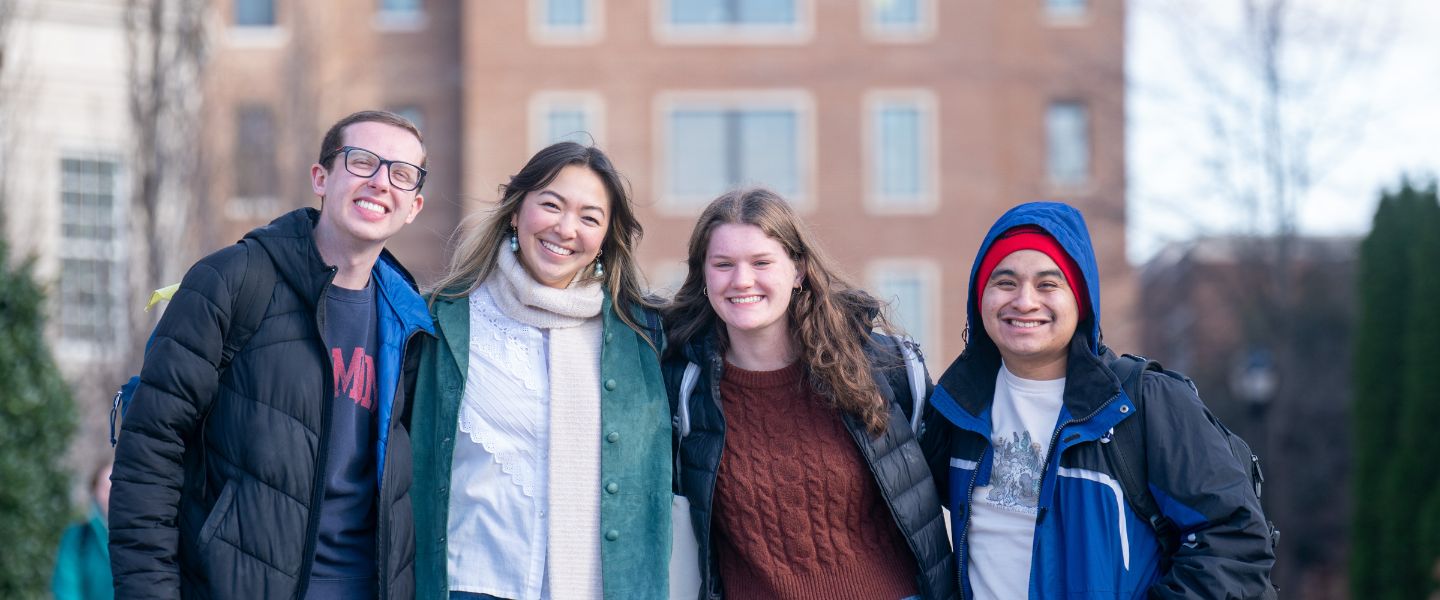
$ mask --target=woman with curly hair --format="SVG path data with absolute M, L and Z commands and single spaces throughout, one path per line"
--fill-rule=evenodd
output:
M 687 278 L 664 315 L 669 340 L 664 369 L 672 400 L 682 396 L 687 366 L 694 363 L 699 372 L 685 406 L 690 430 L 680 427 L 678 489 L 690 500 L 704 594 L 742 598 L 954 598 L 953 560 L 935 487 L 908 417 L 915 405 L 900 348 L 877 300 L 853 286 L 836 270 L 783 198 L 765 188 L 731 191 L 712 202 L 701 215 L 689 241 Z

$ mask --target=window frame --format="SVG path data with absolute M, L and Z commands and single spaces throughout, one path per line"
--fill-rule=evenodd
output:
M 228 45 L 241 48 L 278 48 L 288 43 L 289 33 L 282 23 L 279 0 L 270 0 L 273 23 L 265 24 L 238 24 L 238 8 L 240 3 L 248 0 L 231 0 L 226 31 L 224 39 Z
M 669 139 L 671 131 L 671 115 L 676 111 L 690 110 L 744 111 L 749 110 L 790 110 L 796 114 L 795 142 L 798 192 L 781 194 L 797 212 L 808 213 L 816 209 L 817 167 L 817 154 L 815 101 L 811 93 L 803 89 L 734 89 L 721 91 L 670 90 L 658 93 L 654 103 L 653 146 L 653 175 L 657 201 L 654 207 L 664 216 L 696 216 L 717 194 L 687 196 L 672 194 L 671 186 Z
M 605 0 L 581 0 L 585 6 L 587 21 L 579 27 L 557 27 L 548 23 L 548 0 L 529 0 L 527 7 L 530 37 L 533 42 L 540 45 L 591 45 L 603 41 L 605 33 Z
M 934 39 L 937 27 L 937 0 L 916 0 L 918 20 L 913 26 L 897 26 L 878 23 L 879 9 L 877 5 L 878 0 L 860 0 L 860 9 L 861 28 L 867 38 L 873 41 L 884 43 L 920 43 Z
M 905 89 L 879 89 L 866 92 L 863 100 L 864 120 L 861 146 L 863 169 L 862 181 L 866 209 L 874 214 L 921 215 L 938 212 L 941 197 L 940 156 L 940 120 L 937 94 L 932 90 L 924 88 Z M 878 132 L 880 111 L 886 106 L 908 104 L 917 108 L 920 115 L 918 143 L 922 154 L 919 174 L 921 190 L 915 197 L 893 196 L 880 190 L 879 182 L 883 176 L 880 165 L 881 147 Z
M 922 323 L 923 331 L 904 331 L 920 344 L 923 352 L 931 356 L 946 356 L 943 344 L 943 317 L 941 291 L 943 283 L 943 271 L 936 259 L 921 257 L 885 257 L 867 262 L 865 268 L 865 278 L 867 286 L 883 302 L 893 305 L 895 299 L 884 294 L 882 282 L 888 277 L 901 273 L 914 276 L 921 284 Z M 889 316 L 899 317 L 892 311 Z
M 586 127 L 583 131 L 589 134 L 595 146 L 602 146 L 605 139 L 605 125 L 606 109 L 603 94 L 592 90 L 543 90 L 532 94 L 528 102 L 527 115 L 527 137 L 531 154 L 556 141 L 549 138 L 548 123 L 549 114 L 556 108 L 577 108 L 585 115 Z
M 1082 98 L 1069 96 L 1054 97 L 1047 102 L 1042 117 L 1043 179 L 1051 190 L 1063 193 L 1075 193 L 1088 191 L 1093 187 L 1095 179 L 1095 127 L 1093 111 L 1089 103 Z M 1055 169 L 1053 135 L 1051 121 L 1052 112 L 1063 106 L 1080 107 L 1083 120 L 1083 139 L 1079 145 L 1084 151 L 1084 164 L 1079 179 L 1074 181 L 1057 178 Z
M 1090 20 L 1090 15 L 1093 8 L 1093 0 L 1081 0 L 1081 5 L 1077 8 L 1067 6 L 1063 7 L 1055 5 L 1054 0 L 1041 0 L 1042 4 L 1040 8 L 1046 23 L 1051 26 L 1064 27 L 1071 27 L 1087 25 Z
M 372 17 L 372 27 L 378 31 L 391 32 L 413 32 L 426 30 L 429 23 L 429 16 L 425 6 L 426 0 L 416 0 L 416 6 L 414 10 L 402 10 L 388 9 L 384 7 L 384 0 L 375 0 L 377 4 L 375 11 Z
M 224 211 L 226 217 L 233 220 L 254 220 L 266 218 L 279 210 L 281 190 L 272 188 L 269 194 L 247 196 L 241 194 L 240 178 L 246 175 L 238 169 L 229 169 L 229 175 L 231 179 Z M 280 117 L 275 107 L 265 101 L 239 101 L 230 106 L 232 125 L 230 143 L 228 149 L 231 165 L 241 160 L 241 110 L 257 108 L 263 109 L 270 114 L 272 129 L 272 147 L 278 147 L 280 140 Z M 273 174 L 270 178 L 274 185 L 281 185 L 281 164 L 274 152 L 270 154 L 272 162 Z M 252 144 L 260 147 L 264 144 Z
M 795 23 L 781 25 L 734 23 L 704 24 L 679 24 L 672 21 L 670 3 L 674 0 L 651 0 L 652 10 L 652 34 L 656 42 L 662 45 L 800 45 L 810 43 L 815 35 L 815 0 L 794 0 Z
M 57 170 L 57 201 L 62 204 L 61 217 L 54 222 L 57 230 L 55 317 L 58 337 L 57 349 L 66 354 L 90 358 L 98 357 L 108 348 L 124 348 L 129 338 L 129 322 L 125 304 L 128 297 L 129 254 L 128 239 L 129 187 L 128 172 L 119 152 L 85 150 L 61 151 L 54 159 Z M 113 233 L 108 241 L 68 237 L 64 230 L 68 211 L 63 209 L 64 195 L 71 192 L 66 186 L 64 164 L 68 161 L 111 164 L 112 170 L 110 220 Z M 99 261 L 109 265 L 109 306 L 93 312 L 92 317 L 103 318 L 114 325 L 109 331 L 99 332 L 96 337 L 71 336 L 66 330 L 73 322 L 66 318 L 71 314 L 65 292 L 65 264 L 67 260 Z

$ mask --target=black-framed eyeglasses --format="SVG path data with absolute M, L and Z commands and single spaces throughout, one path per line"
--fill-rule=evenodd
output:
M 402 191 L 414 191 L 420 189 L 427 174 L 427 170 L 414 164 L 402 161 L 383 159 L 373 152 L 362 148 L 351 146 L 343 146 L 326 154 L 321 162 L 326 163 L 336 156 L 343 153 L 345 169 L 356 177 L 370 178 L 383 166 L 388 166 L 388 175 L 391 185 Z

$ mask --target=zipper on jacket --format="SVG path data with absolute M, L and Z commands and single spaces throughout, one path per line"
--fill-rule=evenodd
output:
M 389 507 L 383 507 L 376 505 L 376 559 L 378 591 L 376 597 L 382 600 L 388 597 L 389 586 L 388 574 L 388 545 L 384 543 L 384 535 L 389 524 Z M 420 334 L 421 330 L 412 328 L 399 350 L 400 364 L 395 399 L 408 403 L 411 399 L 407 396 L 399 393 L 405 384 L 404 368 L 408 347 L 415 337 Z M 392 452 L 387 451 L 376 495 L 377 504 L 386 500 L 385 484 L 392 470 L 388 468 Z M 389 439 L 393 440 L 397 425 L 405 407 L 392 401 L 391 419 L 387 428 Z
M 967 509 L 961 535 L 956 547 L 956 578 L 959 595 L 962 600 L 966 597 L 964 581 L 965 573 L 968 568 L 968 561 L 966 561 L 967 569 L 962 569 L 958 566 L 966 559 L 968 530 L 973 510 L 970 506 L 979 472 L 979 463 L 970 479 L 965 500 Z M 979 458 L 982 463 L 985 459 L 985 453 L 992 451 L 988 446 L 990 442 L 986 439 L 987 448 Z M 952 512 L 952 521 L 954 516 Z
M 1069 426 L 1087 421 L 1109 406 L 1119 396 L 1118 392 L 1099 405 L 1092 413 L 1080 418 L 1072 418 L 1063 423 L 1053 431 L 1042 472 L 1041 482 L 1043 483 L 1049 475 L 1050 462 L 1056 451 L 1057 444 L 1062 431 Z M 1043 507 L 1038 507 L 1035 527 L 1038 529 L 1048 511 Z M 975 481 L 978 476 L 978 466 L 976 476 L 971 478 L 970 490 L 967 494 L 967 505 L 971 502 Z M 970 517 L 968 508 L 965 529 L 967 535 Z M 965 598 L 962 585 L 960 597 Z M 964 544 L 965 538 L 963 534 L 961 544 Z M 957 580 L 959 577 L 959 569 L 957 569 Z M 1028 581 L 1031 576 L 1026 576 Z M 1034 568 L 1032 564 L 1032 576 Z
M 704 591 L 710 600 L 720 600 L 721 596 L 716 589 L 712 566 L 715 561 L 712 550 L 713 546 L 713 532 L 712 523 L 715 510 L 714 503 L 714 494 L 718 479 L 719 467 L 724 456 L 725 436 L 725 421 L 720 394 L 720 381 L 723 368 L 723 358 L 716 352 L 710 359 L 710 379 L 711 399 L 721 420 L 720 443 L 707 501 L 707 510 L 705 526 L 707 547 L 705 551 L 705 575 L 703 579 Z
M 317 457 L 311 491 L 311 504 L 308 511 L 304 545 L 302 551 L 302 562 L 299 572 L 296 599 L 304 598 L 308 588 L 310 573 L 313 568 L 315 548 L 317 543 L 319 520 L 318 514 L 323 502 L 324 483 L 329 454 L 328 443 L 333 395 L 334 366 L 328 352 L 324 352 L 325 356 L 322 362 L 327 368 L 323 379 L 322 394 L 325 409 L 321 411 L 321 429 L 317 447 Z M 316 311 L 316 330 L 322 349 L 325 345 L 324 338 L 325 298 L 338 270 L 331 266 L 329 276 L 322 287 Z
M 881 483 L 877 468 L 875 464 L 873 454 L 865 451 L 869 447 L 868 438 L 863 428 L 859 432 L 851 426 L 853 419 L 846 419 L 842 417 L 842 421 L 851 435 L 859 446 L 872 476 L 891 514 L 892 519 L 900 532 L 915 559 L 918 569 L 919 581 L 917 581 L 917 588 L 929 587 L 920 585 L 922 581 L 928 583 L 928 574 L 920 563 L 920 553 L 912 535 L 908 534 L 900 520 L 889 489 Z M 899 404 L 892 396 L 886 406 Z M 903 446 L 903 442 L 891 447 L 891 451 L 898 451 L 899 446 Z M 923 597 L 929 597 L 925 589 L 918 589 Z M 886 437 L 892 435 L 888 425 Z M 912 435 L 912 439 L 918 444 L 918 438 Z

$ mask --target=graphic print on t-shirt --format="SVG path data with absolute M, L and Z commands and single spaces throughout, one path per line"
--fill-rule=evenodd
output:
M 995 451 L 990 489 L 984 499 L 994 506 L 1017 512 L 1034 515 L 1038 512 L 1038 501 L 1044 464 L 1043 445 L 1033 440 L 1029 431 L 1010 432 L 1010 437 L 998 436 L 993 440 Z
M 374 358 L 366 352 L 365 347 L 354 347 L 347 361 L 341 348 L 331 348 L 331 356 L 334 367 L 334 387 L 336 398 L 347 397 L 360 407 L 369 411 L 374 411 L 375 377 Z

